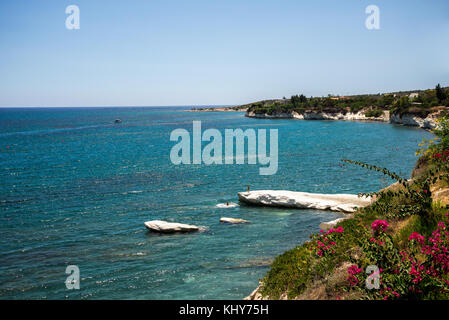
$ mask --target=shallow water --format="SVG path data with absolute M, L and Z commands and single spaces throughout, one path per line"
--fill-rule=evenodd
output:
M 320 222 L 338 218 L 339 214 L 332 212 L 251 207 L 241 205 L 227 209 L 216 207 L 218 203 L 238 202 L 237 192 L 245 191 L 248 184 L 253 189 L 285 189 L 309 192 L 332 193 L 351 193 L 376 191 L 392 182 L 378 174 L 361 168 L 341 164 L 341 158 L 363 161 L 382 166 L 408 177 L 416 160 L 414 153 L 419 142 L 431 135 L 423 130 L 380 123 L 249 119 L 239 112 L 183 112 L 183 108 L 53 108 L 49 109 L 0 109 L 0 298 L 97 299 L 241 299 L 253 290 L 275 256 L 306 241 L 310 233 L 318 231 Z M 169 141 L 170 132 L 178 127 L 192 130 L 192 120 L 201 120 L 204 128 L 255 128 L 279 128 L 279 170 L 274 176 L 259 176 L 259 165 L 173 165 L 169 159 L 170 149 L 175 143 Z M 147 231 L 143 222 L 158 219 L 207 226 L 207 231 L 191 234 L 159 235 Z M 67 290 L 64 283 L 67 265 L 78 265 L 81 273 L 81 290 Z M 241 218 L 252 222 L 240 225 L 222 224 L 218 219 L 223 216 Z M 118 124 L 112 123 L 118 118 L 124 122 Z

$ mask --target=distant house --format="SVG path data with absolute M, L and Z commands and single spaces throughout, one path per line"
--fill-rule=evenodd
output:
M 409 99 L 413 99 L 418 97 L 419 95 L 419 93 L 412 93 L 409 95 Z

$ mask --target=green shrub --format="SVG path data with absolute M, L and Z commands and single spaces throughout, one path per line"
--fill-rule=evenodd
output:
M 369 111 L 365 112 L 365 116 L 370 117 L 376 117 L 376 118 L 381 116 L 383 115 L 383 111 L 378 109 L 373 109 L 375 110 L 367 110 Z

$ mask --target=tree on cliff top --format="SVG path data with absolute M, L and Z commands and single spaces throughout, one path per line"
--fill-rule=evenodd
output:
M 446 97 L 446 93 L 444 91 L 441 87 L 440 84 L 437 84 L 436 89 L 436 95 L 438 99 L 439 103 L 440 102 L 444 101 Z

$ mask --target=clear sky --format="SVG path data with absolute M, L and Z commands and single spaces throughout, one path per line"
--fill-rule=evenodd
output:
M 449 85 L 449 0 L 370 0 L 330 1 L 320 0 L 184 0 L 134 0 L 130 1 L 118 0 L 0 0 L 0 107 L 27 106 L 121 106 L 220 105 L 242 104 L 262 99 L 288 97 L 294 94 L 312 95 L 373 93 L 434 87 L 438 82 L 445 86 Z M 372 3 L 380 8 L 380 30 L 366 30 L 365 25 L 365 8 Z M 80 9 L 80 30 L 69 30 L 65 28 L 66 6 L 76 4 Z

